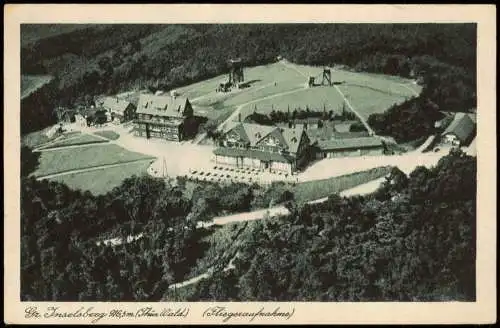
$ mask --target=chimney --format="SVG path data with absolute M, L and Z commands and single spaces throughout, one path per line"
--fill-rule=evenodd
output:
M 241 122 L 241 113 L 238 113 L 238 122 Z

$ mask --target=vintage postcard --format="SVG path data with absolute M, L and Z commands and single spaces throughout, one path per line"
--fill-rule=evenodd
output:
M 5 5 L 4 84 L 5 322 L 12 324 L 164 324 L 465 323 L 496 323 L 496 18 L 494 6 L 472 5 L 41 5 Z

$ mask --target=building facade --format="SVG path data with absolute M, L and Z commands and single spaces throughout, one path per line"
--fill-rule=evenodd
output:
M 255 124 L 238 122 L 233 124 L 223 133 L 218 148 L 214 150 L 215 160 L 217 164 L 229 165 L 239 167 L 246 167 L 277 172 L 291 173 L 303 167 L 307 164 L 309 157 L 309 148 L 310 144 L 309 139 L 302 126 L 294 128 L 281 128 L 274 126 L 267 126 Z
M 384 154 L 385 146 L 383 142 L 377 137 L 368 136 L 368 137 L 349 138 L 341 139 L 319 140 L 316 145 L 316 158 L 325 158 L 348 157 L 356 156 L 379 155 Z
M 188 99 L 184 97 L 164 95 L 146 95 L 144 94 L 140 96 L 136 113 L 136 118 L 134 122 L 134 135 L 148 138 L 158 138 L 175 141 L 179 141 L 184 140 L 186 135 L 185 130 L 186 121 L 193 117 L 193 109 Z
M 136 106 L 129 102 L 125 100 L 114 97 L 107 97 L 103 99 L 101 107 L 109 113 L 111 120 L 115 120 L 120 122 L 124 122 L 129 121 L 135 118 Z

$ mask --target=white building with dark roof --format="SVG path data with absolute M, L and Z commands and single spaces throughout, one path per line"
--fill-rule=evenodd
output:
M 105 97 L 100 104 L 103 109 L 107 111 L 110 115 L 112 120 L 118 120 L 121 122 L 132 120 L 135 116 L 136 106 L 129 102 L 125 100 L 114 97 Z
M 275 126 L 270 126 L 247 123 L 233 122 L 226 129 L 221 138 L 220 146 L 214 150 L 215 158 L 217 164 L 230 165 L 240 167 L 246 167 L 291 173 L 304 166 L 308 159 L 308 152 L 310 144 L 309 139 L 302 126 L 298 126 L 295 128 L 282 128 Z
M 187 120 L 193 117 L 193 110 L 188 98 L 179 96 L 142 94 L 139 99 L 136 113 L 136 117 L 134 130 L 136 136 L 140 136 L 148 138 L 160 138 L 170 140 L 179 141 L 185 138 L 185 124 Z

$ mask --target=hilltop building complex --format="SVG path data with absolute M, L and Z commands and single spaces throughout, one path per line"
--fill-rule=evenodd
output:
M 175 95 L 152 95 L 142 94 L 139 99 L 137 109 L 134 131 L 135 135 L 148 138 L 159 138 L 176 141 L 180 141 L 185 139 L 187 134 L 185 128 L 188 122 L 193 116 L 193 110 L 188 98 Z
M 269 126 L 247 123 L 235 122 L 229 126 L 223 134 L 220 142 L 220 146 L 214 150 L 215 158 L 215 162 L 218 164 L 232 165 L 238 167 L 249 167 L 272 171 L 277 171 L 291 173 L 306 165 L 309 158 L 309 139 L 302 126 L 298 126 L 295 128 L 281 128 L 274 126 Z

